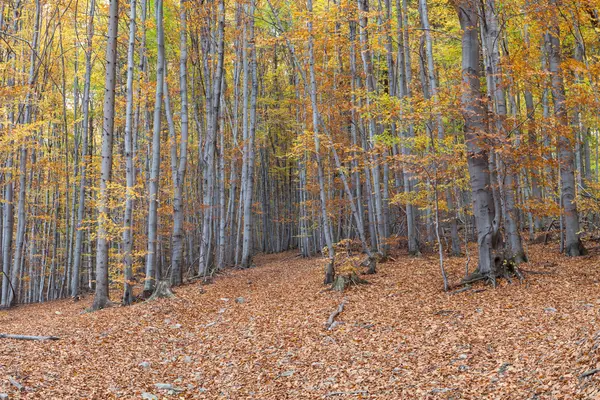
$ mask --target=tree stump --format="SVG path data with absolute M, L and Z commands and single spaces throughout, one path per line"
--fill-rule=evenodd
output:
M 369 282 L 361 278 L 355 273 L 357 272 L 353 272 L 349 274 L 341 274 L 336 276 L 334 281 L 331 287 L 331 289 L 336 291 L 343 292 L 348 286 L 353 285 L 366 284 Z
M 175 296 L 173 292 L 171 290 L 170 283 L 168 279 L 163 279 L 165 280 L 159 280 L 153 293 L 149 298 L 148 301 L 153 300 L 155 300 L 161 298 L 174 298 Z

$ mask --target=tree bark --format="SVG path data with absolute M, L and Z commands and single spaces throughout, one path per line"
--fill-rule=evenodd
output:
M 92 309 L 97 310 L 104 308 L 109 303 L 108 267 L 109 247 L 107 230 L 109 217 L 108 194 L 108 184 L 111 178 L 112 168 L 112 148 L 114 131 L 116 70 L 117 55 L 118 13 L 119 0 L 110 0 L 109 13 L 108 37 L 106 57 L 105 91 L 104 96 L 101 161 L 101 169 L 99 197 L 97 239 L 96 270 L 96 289 Z

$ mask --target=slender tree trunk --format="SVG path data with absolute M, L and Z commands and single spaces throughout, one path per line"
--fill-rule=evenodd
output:
M 244 221 L 241 268 L 248 268 L 251 264 L 251 254 L 253 241 L 251 225 L 252 223 L 252 209 L 255 152 L 255 135 L 257 120 L 256 116 L 257 104 L 258 81 L 257 76 L 257 58 L 255 45 L 254 22 L 255 3 L 252 1 L 247 12 L 249 19 L 249 39 L 251 83 L 250 113 L 248 137 L 246 142 L 246 152 L 247 168 L 246 181 L 241 183 L 245 186 L 245 191 L 243 207 Z
M 157 54 L 157 61 L 156 86 L 153 127 L 151 164 L 149 186 L 148 237 L 146 263 L 146 276 L 144 288 L 145 295 L 150 295 L 154 290 L 158 276 L 157 267 L 158 243 L 158 206 L 159 202 L 158 193 L 159 188 L 161 153 L 160 154 L 162 119 L 162 109 L 166 63 L 165 64 L 164 51 L 163 0 L 156 0 L 156 10 Z
M 77 297 L 79 293 L 81 264 L 83 259 L 82 255 L 83 239 L 84 233 L 83 224 L 85 213 L 86 188 L 87 184 L 88 150 L 88 146 L 90 118 L 90 96 L 92 61 L 92 43 L 94 31 L 95 0 L 90 0 L 90 4 L 89 15 L 87 25 L 87 37 L 85 53 L 85 69 L 84 88 L 82 104 L 82 125 L 83 129 L 82 140 L 82 164 L 80 174 L 76 237 L 75 242 L 73 272 L 72 270 L 71 297 Z
M 180 85 L 181 107 L 180 115 L 181 119 L 181 131 L 179 155 L 179 161 L 176 172 L 174 174 L 173 221 L 172 246 L 171 273 L 171 285 L 175 286 L 181 284 L 182 280 L 183 262 L 183 246 L 184 238 L 183 225 L 184 221 L 183 204 L 183 187 L 187 166 L 187 151 L 189 132 L 188 100 L 187 79 L 187 14 L 184 1 L 182 0 L 180 6 L 180 19 L 181 23 L 180 32 Z M 175 147 L 175 142 L 171 145 Z
M 114 128 L 115 106 L 116 67 L 117 57 L 118 15 L 119 0 L 110 0 L 108 37 L 106 57 L 105 92 L 104 98 L 102 138 L 100 188 L 99 195 L 96 267 L 96 288 L 94 301 L 92 306 L 94 310 L 103 309 L 109 301 L 108 268 L 109 247 L 107 231 L 109 215 L 108 196 L 108 184 L 111 178 L 112 168 L 112 149 Z
M 319 123 L 319 114 L 317 98 L 317 87 L 315 70 L 315 66 L 312 14 L 313 13 L 312 0 L 307 0 L 307 10 L 309 14 L 307 22 L 309 36 L 308 41 L 309 70 L 310 82 L 310 93 L 312 109 L 313 135 L 315 147 L 315 155 L 317 163 L 317 169 L 320 198 L 320 204 L 323 232 L 328 252 L 329 260 L 326 267 L 324 280 L 324 284 L 328 284 L 333 282 L 335 272 L 333 267 L 334 251 L 330 228 L 329 218 L 327 214 L 327 197 L 325 189 L 325 182 L 322 159 L 320 152 Z
M 126 181 L 125 208 L 123 220 L 124 225 L 122 236 L 124 275 L 124 283 L 123 304 L 128 305 L 133 301 L 133 290 L 132 285 L 133 273 L 132 268 L 133 228 L 133 217 L 135 176 L 133 150 L 133 109 L 134 105 L 133 92 L 135 38 L 136 26 L 136 0 L 130 0 L 129 40 L 127 58 L 126 109 L 125 134 L 124 142 L 125 152 L 125 161 Z
M 573 162 L 574 156 L 573 152 L 574 132 L 567 132 L 568 123 L 565 99 L 565 93 L 561 65 L 562 59 L 560 45 L 560 32 L 557 24 L 545 34 L 545 42 L 548 59 L 548 67 L 551 77 L 551 90 L 553 99 L 555 116 L 562 129 L 557 141 L 557 149 L 559 158 L 561 186 L 562 190 L 561 196 L 563 205 L 566 236 L 565 251 L 568 256 L 579 256 L 587 253 L 579 237 L 580 228 L 577 207 L 575 201 L 575 178 Z

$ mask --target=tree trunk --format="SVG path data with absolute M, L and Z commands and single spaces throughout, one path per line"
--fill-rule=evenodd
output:
M 148 295 L 153 292 L 158 278 L 157 268 L 158 242 L 158 207 L 159 203 L 158 194 L 159 187 L 161 154 L 160 154 L 162 119 L 162 108 L 166 65 L 164 55 L 165 48 L 164 43 L 163 10 L 163 0 L 156 0 L 156 9 L 157 57 L 156 86 L 153 127 L 151 164 L 149 184 L 148 233 L 147 251 L 146 260 L 146 275 L 144 288 L 144 292 Z
M 551 90 L 554 107 L 554 114 L 562 129 L 557 141 L 557 150 L 559 158 L 561 187 L 562 191 L 561 195 L 564 213 L 566 239 L 565 246 L 565 251 L 568 256 L 579 256 L 587 253 L 579 237 L 580 228 L 577 207 L 575 201 L 575 179 L 573 162 L 574 156 L 573 152 L 574 132 L 568 132 L 568 123 L 565 99 L 565 93 L 561 65 L 562 59 L 560 45 L 560 32 L 557 24 L 545 34 L 545 43 L 548 60 L 548 67 L 551 77 Z
M 495 211 L 494 199 L 492 195 L 488 156 L 488 152 L 482 136 L 486 132 L 485 113 L 479 78 L 480 74 L 480 48 L 478 32 L 478 21 L 477 10 L 470 0 L 465 0 L 456 5 L 461 26 L 463 30 L 462 41 L 462 70 L 463 90 L 461 98 L 464 123 L 465 138 L 467 146 L 467 156 L 474 207 L 474 214 L 477 231 L 479 260 L 478 272 L 483 275 L 495 276 L 495 252 L 499 244 L 498 221 L 494 221 Z
M 123 220 L 124 225 L 122 236 L 124 275 L 124 283 L 123 304 L 128 305 L 133 301 L 133 294 L 132 281 L 133 277 L 132 264 L 133 232 L 133 218 L 135 175 L 135 170 L 133 152 L 133 92 L 134 62 L 136 19 L 136 0 L 130 0 L 129 40 L 127 58 L 126 109 L 125 134 L 124 143 L 125 150 L 126 192 L 125 208 Z
M 117 57 L 118 15 L 118 0 L 110 0 L 108 37 L 106 59 L 105 92 L 104 96 L 101 162 L 101 170 L 98 213 L 97 248 L 96 261 L 96 288 L 94 301 L 92 306 L 94 310 L 103 309 L 109 301 L 108 272 L 108 252 L 109 248 L 107 227 L 109 217 L 108 194 L 108 184 L 111 178 L 112 168 L 112 149 L 114 128 L 115 106 L 116 67 Z
M 179 155 L 177 170 L 174 174 L 173 221 L 172 248 L 171 271 L 171 285 L 175 286 L 181 284 L 182 280 L 183 260 L 183 244 L 184 239 L 183 224 L 184 220 L 183 207 L 183 187 L 187 166 L 187 149 L 189 136 L 187 74 L 187 14 L 184 1 L 182 0 L 180 6 L 180 70 L 181 122 L 181 131 Z M 175 147 L 175 142 L 171 145 Z

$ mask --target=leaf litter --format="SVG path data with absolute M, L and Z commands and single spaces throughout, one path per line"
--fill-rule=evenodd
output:
M 325 290 L 322 284 L 323 260 L 301 259 L 290 253 L 257 257 L 255 269 L 227 272 L 200 290 L 196 283 L 174 289 L 177 297 L 87 313 L 81 313 L 92 301 L 91 295 L 78 302 L 64 300 L 0 311 L 0 325 L 4 333 L 60 336 L 59 341 L 29 342 L 0 339 L 0 392 L 10 398 L 71 399 L 323 399 L 600 399 L 600 256 L 597 248 L 589 256 L 572 259 L 558 254 L 553 246 L 534 245 L 529 248 L 531 262 L 525 268 L 543 272 L 551 266 L 552 274 L 527 274 L 525 284 L 501 283 L 496 289 L 480 284 L 453 296 L 443 292 L 435 255 L 414 258 L 395 253 L 394 260 L 379 265 L 379 273 L 368 277 L 370 284 L 353 287 L 343 293 Z M 465 258 L 447 258 L 447 269 L 454 282 L 461 280 Z M 343 300 L 345 305 L 334 329 L 328 330 L 323 325 Z

